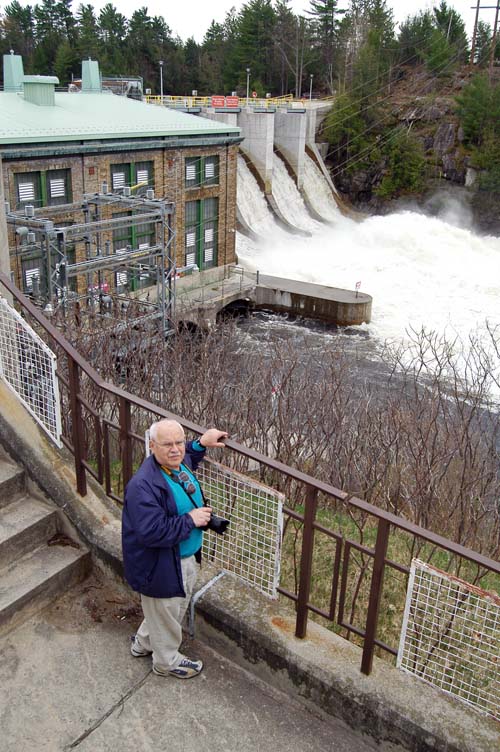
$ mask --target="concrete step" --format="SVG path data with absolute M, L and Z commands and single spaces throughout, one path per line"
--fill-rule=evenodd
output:
M 65 590 L 85 578 L 90 570 L 91 563 L 89 551 L 81 547 L 77 549 L 71 546 L 56 545 L 50 546 L 44 544 L 4 567 L 0 571 L 0 632 L 15 626 L 41 609 Z
M 0 568 L 20 558 L 43 542 L 47 541 L 57 532 L 58 524 L 57 511 L 41 501 L 30 496 L 21 496 L 5 506 L 0 508 Z
M 24 492 L 25 482 L 25 475 L 23 470 L 12 464 L 0 458 L 0 508 L 10 503 L 19 493 Z

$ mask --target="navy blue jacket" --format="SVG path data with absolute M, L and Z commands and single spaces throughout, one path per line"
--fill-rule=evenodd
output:
M 194 525 L 192 517 L 188 514 L 179 515 L 172 493 L 154 456 L 150 455 L 143 463 L 126 487 L 122 519 L 122 544 L 125 578 L 134 590 L 147 596 L 160 598 L 185 597 L 183 584 L 178 543 L 187 538 Z M 183 463 L 195 471 L 203 458 L 206 451 L 197 451 L 192 446 L 192 442 L 188 442 Z

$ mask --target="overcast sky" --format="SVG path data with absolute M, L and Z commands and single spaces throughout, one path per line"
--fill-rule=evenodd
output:
M 129 19 L 137 7 L 147 6 L 150 16 L 159 15 L 164 17 L 172 32 L 183 40 L 193 36 L 197 42 L 201 42 L 212 21 L 222 22 L 226 14 L 234 5 L 238 11 L 244 3 L 242 0 L 181 0 L 175 3 L 167 3 L 163 0 L 114 0 L 113 5 Z M 410 15 L 414 15 L 420 10 L 427 9 L 439 4 L 439 0 L 388 0 L 387 5 L 393 9 L 396 22 L 401 22 Z M 447 0 L 448 4 L 457 10 L 465 22 L 469 36 L 471 36 L 474 23 L 476 0 Z M 292 0 L 291 7 L 295 13 L 305 14 L 310 5 L 308 0 Z M 494 10 L 481 10 L 479 18 L 493 25 L 494 19 Z M 105 5 L 108 0 L 83 0 L 91 3 L 97 11 Z M 481 0 L 482 7 L 494 5 L 493 0 Z M 73 8 L 75 12 L 81 0 L 73 0 Z M 6 2 L 0 0 L 0 5 L 5 6 Z M 36 0 L 31 0 L 30 4 L 36 4 Z M 23 0 L 21 4 L 26 4 L 27 0 Z M 338 7 L 342 7 L 341 1 Z

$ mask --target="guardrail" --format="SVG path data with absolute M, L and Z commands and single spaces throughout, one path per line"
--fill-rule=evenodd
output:
M 397 623 L 393 632 L 398 640 L 405 602 L 394 604 L 392 595 L 396 580 L 404 596 L 412 557 L 439 553 L 442 569 L 445 557 L 454 571 L 461 566 L 475 571 L 477 583 L 485 575 L 496 578 L 500 573 L 500 563 L 464 547 L 289 466 L 229 439 L 226 443 L 225 462 L 234 457 L 270 486 L 284 492 L 288 503 L 284 506 L 285 528 L 283 547 L 291 573 L 286 573 L 282 559 L 283 582 L 277 591 L 293 602 L 296 610 L 296 637 L 306 637 L 308 616 L 313 613 L 327 620 L 332 628 L 362 642 L 361 672 L 370 674 L 376 648 L 396 657 L 397 646 L 386 643 L 378 635 L 382 615 L 390 614 Z M 0 282 L 11 294 L 34 329 L 38 331 L 56 354 L 63 413 L 62 442 L 74 456 L 77 491 L 83 497 L 87 492 L 87 475 L 93 476 L 109 496 L 121 504 L 124 487 L 144 455 L 144 428 L 160 417 L 174 418 L 196 436 L 205 430 L 198 425 L 159 407 L 103 380 L 31 302 L 15 287 L 7 276 L 0 274 Z M 328 582 L 323 593 L 316 593 L 317 567 L 325 569 Z M 365 589 L 364 605 L 355 607 L 355 598 Z M 319 544 L 325 541 L 332 547 L 327 557 Z M 322 519 L 326 509 L 329 514 L 329 525 Z M 384 586 L 384 579 L 389 585 L 389 603 Z M 369 520 L 369 528 L 361 527 L 360 522 Z M 356 529 L 365 531 L 356 537 Z
M 214 106 L 219 107 L 225 107 L 224 103 L 214 105 L 213 100 L 211 96 L 202 97 L 194 96 L 181 96 L 165 95 L 162 97 L 158 95 L 146 95 L 144 99 L 147 103 L 174 109 L 210 108 Z M 231 107 L 238 108 L 242 107 L 274 109 L 275 108 L 304 107 L 307 100 L 303 99 L 294 99 L 293 95 L 287 95 L 283 96 L 269 98 L 255 97 L 230 97 L 231 100 L 237 100 L 237 104 L 232 103 Z M 225 97 L 221 96 L 219 100 L 225 100 Z

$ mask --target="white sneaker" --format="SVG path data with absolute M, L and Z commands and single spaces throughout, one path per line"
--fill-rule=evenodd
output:
M 184 657 L 177 666 L 172 669 L 163 670 L 153 665 L 153 672 L 160 676 L 170 676 L 182 679 L 188 679 L 199 675 L 203 668 L 203 664 L 201 660 L 197 661 L 194 661 L 188 658 Z
M 135 634 L 131 636 L 131 645 L 130 650 L 131 654 L 135 657 L 142 657 L 147 656 L 152 654 L 152 651 L 147 650 L 139 645 L 138 641 Z

